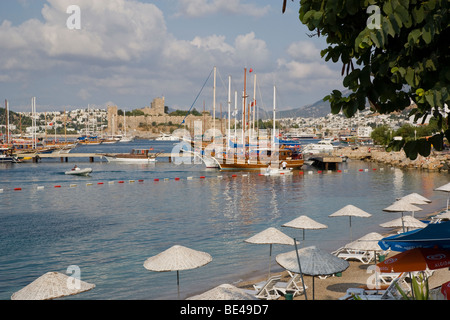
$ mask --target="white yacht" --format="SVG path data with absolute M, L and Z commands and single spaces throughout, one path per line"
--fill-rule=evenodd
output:
M 302 150 L 303 154 L 313 154 L 326 153 L 330 153 L 334 150 L 335 146 L 332 144 L 331 140 L 321 140 L 316 143 L 313 143 L 305 145 Z

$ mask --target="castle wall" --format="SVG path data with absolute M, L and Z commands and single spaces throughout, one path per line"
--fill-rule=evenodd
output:
M 126 133 L 147 132 L 152 131 L 158 135 L 160 131 L 164 131 L 158 125 L 162 124 L 169 125 L 170 122 L 173 126 L 179 126 L 185 118 L 185 123 L 180 127 L 193 131 L 194 129 L 195 121 L 201 121 L 202 125 L 201 126 L 203 131 L 213 128 L 213 123 L 211 115 L 195 116 L 191 114 L 186 117 L 184 116 L 171 116 L 164 113 L 165 105 L 165 100 L 163 96 L 162 98 L 155 98 L 151 103 L 151 107 L 146 107 L 141 109 L 145 114 L 141 116 L 126 116 Z M 123 128 L 124 122 L 124 116 L 117 116 L 118 106 L 108 106 L 108 128 L 107 130 L 108 134 L 114 135 L 125 132 L 125 128 Z M 226 127 L 226 122 L 224 119 L 221 124 L 220 120 L 216 118 L 216 129 L 223 131 Z

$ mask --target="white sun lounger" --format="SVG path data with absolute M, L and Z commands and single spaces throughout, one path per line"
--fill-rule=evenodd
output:
M 275 300 L 281 297 L 280 296 L 280 295 L 274 287 L 277 282 L 281 279 L 281 276 L 274 276 L 265 281 L 265 283 L 259 288 L 261 289 L 250 290 L 252 289 L 243 289 L 245 292 L 254 295 L 256 298 L 266 300 Z M 258 285 L 254 285 L 254 287 L 256 286 Z
M 399 300 L 403 298 L 396 286 L 397 283 L 405 293 L 409 293 L 411 289 L 409 284 L 405 280 L 407 273 L 401 273 L 398 277 L 393 280 L 386 290 L 374 290 L 362 288 L 351 288 L 347 289 L 346 295 L 338 299 L 341 300 L 352 300 L 356 299 L 367 300 Z
M 304 291 L 303 285 L 301 279 L 301 275 L 299 274 L 293 274 L 290 279 L 286 282 L 282 281 L 277 282 L 274 287 L 275 289 L 276 290 L 280 292 L 284 295 L 287 293 L 293 293 L 293 298 L 297 295 L 301 295 Z M 307 289 L 306 285 L 304 289 Z

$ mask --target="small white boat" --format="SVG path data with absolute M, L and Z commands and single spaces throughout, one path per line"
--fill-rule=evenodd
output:
M 69 171 L 66 171 L 65 174 L 68 175 L 73 175 L 86 176 L 90 174 L 93 171 L 92 168 L 83 168 L 85 169 L 78 168 L 74 168 Z
M 269 168 L 262 168 L 260 171 L 261 174 L 267 176 L 277 176 L 288 175 L 292 175 L 292 168 L 288 168 L 284 169 L 280 168 L 273 168 L 267 167 Z
M 178 141 L 181 139 L 178 137 L 167 134 L 161 132 L 160 136 L 155 139 L 155 141 Z

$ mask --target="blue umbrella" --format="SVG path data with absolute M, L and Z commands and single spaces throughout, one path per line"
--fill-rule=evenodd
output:
M 433 224 L 428 224 L 425 228 L 411 231 L 392 236 L 386 237 L 380 240 L 378 244 L 384 251 L 391 247 L 391 250 L 401 252 L 416 248 L 432 248 L 437 247 L 446 249 L 450 249 L 450 221 Z

